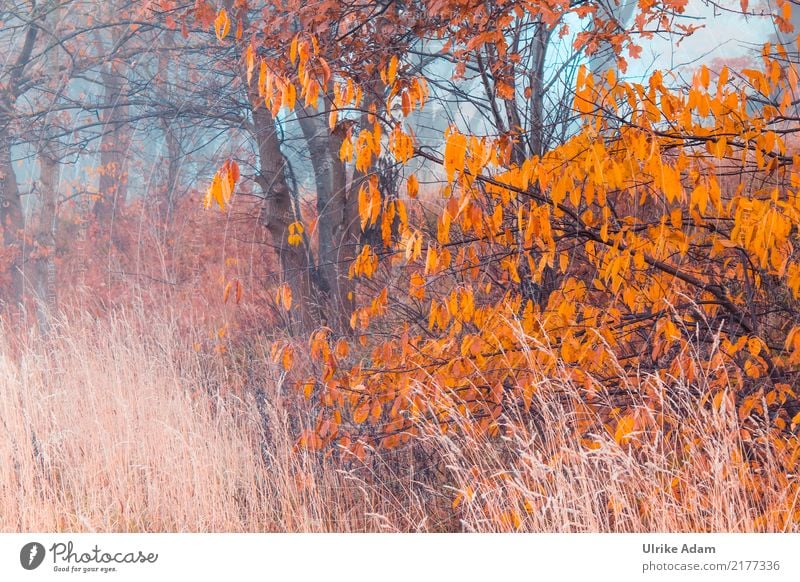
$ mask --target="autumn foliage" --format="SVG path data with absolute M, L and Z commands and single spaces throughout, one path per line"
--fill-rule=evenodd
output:
M 158 294 L 137 295 L 128 275 L 161 279 L 167 306 L 184 306 L 208 333 L 191 348 L 230 368 L 235 399 L 264 398 L 247 367 L 254 353 L 270 362 L 299 419 L 286 428 L 293 457 L 365 479 L 409 470 L 435 500 L 424 507 L 447 530 L 465 523 L 491 523 L 491 530 L 545 529 L 537 516 L 546 515 L 571 472 L 602 488 L 596 520 L 576 528 L 633 531 L 659 528 L 796 530 L 800 523 L 800 395 L 800 142 L 800 43 L 792 26 L 792 1 L 780 0 L 770 9 L 726 2 L 725 10 L 771 26 L 777 32 L 761 50 L 738 61 L 703 61 L 680 70 L 649 70 L 639 57 L 659 36 L 679 44 L 702 31 L 685 0 L 653 0 L 617 3 L 544 1 L 276 2 L 245 0 L 197 0 L 192 5 L 162 0 L 148 3 L 147 18 L 173 33 L 170 47 L 215 52 L 211 67 L 234 97 L 215 113 L 215 94 L 185 111 L 226 123 L 226 141 L 185 200 L 121 204 L 112 230 L 101 201 L 92 219 L 73 204 L 63 211 L 56 241 L 37 243 L 42 258 L 76 238 L 97 248 L 63 253 L 55 260 L 64 286 L 75 286 L 76 273 L 96 305 L 157 306 Z M 688 475 L 712 471 L 741 495 L 742 515 L 714 523 L 722 493 L 708 493 Z M 14 216 L 4 216 L 7 248 L 25 247 L 9 225 Z M 697 512 L 669 525 L 665 515 L 683 504 Z M 15 250 L 1 259 L 8 265 L 38 258 Z M 606 473 L 625 474 L 631 483 L 599 485 Z M 206 78 L 194 71 L 186 84 L 198 91 Z M 648 485 L 649 498 L 636 497 L 635 480 Z M 12 293 L 12 268 L 0 283 Z M 582 496 L 571 489 L 566 506 Z M 307 474 L 294 466 L 292 479 Z
M 633 33 L 647 37 L 647 24 L 656 22 L 679 34 L 693 31 L 669 20 L 670 8 L 681 12 L 685 3 L 641 3 L 633 28 L 608 34 L 594 7 L 509 2 L 476 8 L 456 3 L 427 3 L 428 13 L 387 15 L 380 26 L 362 15 L 352 16 L 364 30 L 400 31 L 407 23 L 448 40 L 444 49 L 462 59 L 454 77 L 466 75 L 462 64 L 484 48 L 495 57 L 493 94 L 510 114 L 509 101 L 517 99 L 520 55 L 510 46 L 504 24 L 526 15 L 536 21 L 535 31 L 563 31 L 565 11 L 595 20 L 595 26 L 574 38 L 575 49 L 590 55 L 604 42 L 616 56 L 616 64 L 597 76 L 585 64 L 578 65 L 570 105 L 573 116 L 567 138 L 547 148 L 512 124 L 500 135 L 472 133 L 453 124 L 444 131 L 440 153 L 417 141 L 409 122 L 430 98 L 428 83 L 393 45 L 384 52 L 367 52 L 357 66 L 326 40 L 326 27 L 311 17 L 292 38 L 286 61 L 278 72 L 267 57 L 256 63 L 248 47 L 246 68 L 262 70 L 257 92 L 273 115 L 302 99 L 304 106 L 324 108 L 332 136 L 346 111 L 368 109 L 360 124 L 349 124 L 338 149 L 340 159 L 364 175 L 356 194 L 360 230 L 378 229 L 379 241 L 359 243 L 347 275 L 365 281 L 347 329 L 309 329 L 310 361 L 295 383 L 320 409 L 316 426 L 299 437 L 301 447 L 344 449 L 363 459 L 368 453 L 405 446 L 430 429 L 507 437 L 538 416 L 531 403 L 543 392 L 558 399 L 557 382 L 581 386 L 571 430 L 588 450 L 601 446 L 594 435 L 607 431 L 620 446 L 635 450 L 682 431 L 681 416 L 665 413 L 663 388 L 674 382 L 703 387 L 687 405 L 737 411 L 745 450 L 762 441 L 780 443 L 782 472 L 794 472 L 800 455 L 800 408 L 795 390 L 800 354 L 800 261 L 794 246 L 800 225 L 800 157 L 793 153 L 799 66 L 791 47 L 766 45 L 759 61 L 746 70 L 697 68 L 689 86 L 677 85 L 657 70 L 639 84 L 618 76 L 640 52 Z M 439 203 L 436 215 L 414 207 L 420 183 L 410 162 L 420 159 L 433 166 Z M 402 172 L 407 196 L 391 195 L 380 188 L 381 159 L 391 160 Z M 275 359 L 291 372 L 293 341 L 276 344 Z M 781 30 L 790 30 L 788 2 L 774 18 Z M 381 100 L 364 97 L 371 83 L 381 86 Z M 741 463 L 760 463 L 759 458 L 743 456 Z M 372 71 L 366 86 L 363 71 Z

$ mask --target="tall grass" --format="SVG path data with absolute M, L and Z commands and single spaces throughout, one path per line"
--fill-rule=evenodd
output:
M 737 415 L 723 409 L 688 405 L 695 398 L 686 385 L 659 386 L 664 412 L 683 415 L 684 436 L 654 435 L 637 447 L 619 445 L 609 433 L 597 432 L 590 448 L 574 436 L 582 390 L 566 381 L 542 378 L 533 403 L 537 420 L 519 419 L 513 431 L 492 438 L 466 430 L 459 433 L 424 430 L 413 446 L 394 451 L 373 451 L 364 462 L 335 453 L 306 451 L 295 447 L 296 436 L 316 415 L 270 362 L 268 344 L 255 341 L 235 353 L 220 355 L 201 348 L 206 336 L 167 318 L 119 313 L 100 320 L 77 316 L 58 319 L 45 335 L 5 330 L 0 345 L 0 529 L 4 531 L 625 531 L 798 531 L 797 476 L 785 473 L 777 445 L 765 442 L 758 465 L 743 462 Z M 641 396 L 639 407 L 651 405 Z

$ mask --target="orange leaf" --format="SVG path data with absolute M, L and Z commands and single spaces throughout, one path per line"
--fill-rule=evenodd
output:
M 254 50 L 252 44 L 249 44 L 246 50 L 245 58 L 247 74 L 247 80 L 248 84 L 250 86 L 252 78 L 255 65 L 255 57 Z
M 284 370 L 289 371 L 292 369 L 294 357 L 293 348 L 288 346 L 283 349 L 281 362 Z
M 627 444 L 630 440 L 634 425 L 634 418 L 629 415 L 622 418 L 618 421 L 614 437 L 615 441 L 620 445 Z
M 292 294 L 290 286 L 286 283 L 285 283 L 277 290 L 275 299 L 277 303 L 281 305 L 287 311 L 291 309 L 292 301 Z
M 398 60 L 397 56 L 392 56 L 388 67 L 386 84 L 389 86 L 392 86 L 396 77 L 398 66 Z
M 377 423 L 380 419 L 382 414 L 382 408 L 379 402 L 375 401 L 370 410 L 370 418 L 373 423 Z
M 225 210 L 227 204 L 230 200 L 234 191 L 237 182 L 240 176 L 238 165 L 234 160 L 227 160 L 221 167 L 215 175 L 210 186 L 207 190 L 203 203 L 205 208 L 209 208 L 213 202 L 217 202 L 221 209 Z
M 407 188 L 408 196 L 413 199 L 417 197 L 419 189 L 419 184 L 416 176 L 412 174 L 408 177 L 407 184 Z
M 335 353 L 338 358 L 344 358 L 348 356 L 349 350 L 349 345 L 347 341 L 341 338 L 335 345 Z
M 425 279 L 418 273 L 412 273 L 410 280 L 409 291 L 409 295 L 414 298 L 422 300 L 425 296 Z
M 454 178 L 455 172 L 462 172 L 466 161 L 466 150 L 467 144 L 466 137 L 451 127 L 446 135 L 444 162 L 448 182 L 452 182 Z
M 230 28 L 230 22 L 226 11 L 223 7 L 219 12 L 214 22 L 215 32 L 217 37 L 221 42 L 226 37 L 229 32 Z
M 298 37 L 296 34 L 290 45 L 290 59 L 293 65 L 297 62 L 298 49 Z
M 364 400 L 356 408 L 353 412 L 353 420 L 356 424 L 360 424 L 364 423 L 367 419 L 370 413 L 370 407 L 368 401 Z

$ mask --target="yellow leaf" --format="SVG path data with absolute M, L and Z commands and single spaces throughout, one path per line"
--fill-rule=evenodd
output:
M 710 79 L 709 69 L 704 65 L 702 65 L 700 71 L 700 82 L 702 86 L 706 89 L 708 88 Z
M 417 197 L 419 189 L 419 184 L 416 176 L 412 174 L 408 177 L 407 184 L 407 188 L 408 196 L 413 199 Z
M 247 82 L 249 86 L 251 83 L 255 65 L 255 59 L 254 50 L 252 44 L 249 44 L 247 48 L 245 57 L 247 74 Z
M 395 80 L 398 67 L 398 60 L 397 56 L 392 56 L 392 57 L 389 63 L 387 74 L 387 85 L 391 87 Z
M 293 364 L 293 348 L 289 346 L 284 348 L 282 356 L 282 365 L 285 371 L 290 371 Z
M 717 85 L 717 93 L 720 94 L 728 81 L 729 75 L 729 71 L 727 67 L 723 67 L 719 74 Z
M 230 28 L 230 24 L 228 16 L 226 11 L 223 7 L 219 12 L 214 22 L 216 37 L 221 41 L 226 37 L 229 32 Z
M 353 142 L 349 135 L 344 138 L 340 147 L 339 154 L 340 160 L 348 162 L 352 161 L 354 152 Z
M 666 340 L 670 342 L 681 338 L 681 334 L 677 326 L 673 322 L 670 318 L 664 318 L 664 336 Z
M 271 78 L 265 61 L 262 59 L 259 64 L 259 76 L 258 85 L 259 95 L 266 98 L 268 97 L 267 93 L 271 92 L 272 88 Z
M 566 273 L 569 263 L 569 256 L 566 252 L 562 252 L 559 256 L 559 268 L 561 273 Z
M 444 165 L 447 175 L 448 182 L 452 182 L 454 178 L 455 172 L 462 172 L 466 161 L 466 137 L 451 127 L 446 135 L 444 159 Z
M 296 91 L 295 87 L 293 83 L 289 82 L 284 86 L 282 93 L 281 104 L 280 102 L 281 107 L 284 107 L 289 110 L 293 110 L 295 108 L 296 96 Z
M 415 272 L 416 273 L 412 274 L 410 279 L 409 294 L 412 297 L 418 299 L 424 299 L 425 293 L 425 279 L 420 274 Z
M 312 379 L 307 379 L 303 385 L 303 393 L 306 399 L 310 399 L 313 393 L 315 385 L 315 381 Z
M 411 113 L 412 105 L 408 91 L 403 91 L 401 95 L 401 109 L 404 117 L 408 117 Z
M 380 191 L 378 189 L 378 177 L 373 175 L 368 183 L 362 185 L 359 191 L 359 203 L 358 207 L 362 230 L 375 223 L 380 213 L 381 201 Z
M 290 59 L 293 65 L 297 62 L 298 47 L 298 37 L 296 34 L 290 45 Z
M 413 141 L 409 135 L 402 131 L 399 125 L 395 127 L 390 135 L 390 149 L 396 159 L 404 164 L 413 157 L 414 153 Z
M 468 486 L 464 491 L 460 491 L 456 496 L 452 504 L 453 509 L 457 508 L 463 501 L 467 502 L 471 502 L 475 496 L 475 492 L 472 487 Z
M 299 246 L 303 241 L 303 236 L 304 228 L 301 222 L 297 221 L 288 225 L 289 234 L 287 238 L 288 243 L 292 246 Z
M 291 309 L 292 301 L 292 294 L 291 289 L 287 283 L 285 283 L 276 291 L 276 302 L 280 304 L 287 311 Z
M 225 210 L 227 204 L 232 196 L 235 186 L 240 176 L 238 164 L 232 160 L 227 160 L 217 172 L 214 177 L 211 184 L 207 190 L 203 203 L 205 208 L 209 208 L 215 200 L 222 210 Z
M 622 418 L 618 421 L 614 437 L 616 443 L 622 445 L 627 444 L 630 440 L 634 425 L 634 418 L 629 415 Z

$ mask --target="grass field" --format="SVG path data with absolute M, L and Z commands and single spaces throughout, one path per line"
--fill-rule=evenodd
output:
M 662 409 L 683 415 L 684 436 L 656 435 L 637 448 L 620 446 L 610 434 L 597 434 L 591 449 L 575 438 L 571 426 L 580 392 L 567 382 L 543 386 L 533 404 L 539 419 L 496 439 L 425 431 L 414 446 L 392 452 L 376 451 L 363 462 L 332 451 L 312 452 L 295 447 L 296 436 L 314 413 L 269 361 L 269 346 L 254 342 L 224 357 L 196 347 L 204 335 L 163 317 L 142 317 L 127 313 L 100 320 L 73 316 L 54 322 L 47 336 L 4 329 L 0 358 L 0 531 L 149 531 L 509 531 L 798 531 L 797 476 L 780 472 L 780 446 L 764 443 L 759 464 L 743 462 L 737 415 L 722 408 L 692 406 L 690 389 L 677 383 L 663 389 Z

